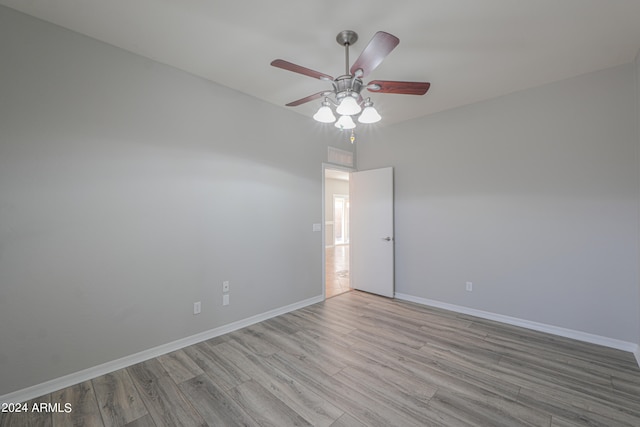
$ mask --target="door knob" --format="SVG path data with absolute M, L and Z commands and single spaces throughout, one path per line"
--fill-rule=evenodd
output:
M 394 240 L 390 237 L 384 237 L 386 238 L 382 238 L 382 240 L 389 241 Z

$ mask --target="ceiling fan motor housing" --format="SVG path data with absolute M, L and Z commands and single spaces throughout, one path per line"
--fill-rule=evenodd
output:
M 358 99 L 363 86 L 362 80 L 354 76 L 348 75 L 344 75 L 335 79 L 334 84 L 337 102 L 340 103 L 341 100 L 347 96 L 352 96 L 357 99 Z

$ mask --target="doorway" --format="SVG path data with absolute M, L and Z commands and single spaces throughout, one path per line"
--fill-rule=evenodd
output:
M 349 194 L 333 194 L 333 245 L 349 245 L 349 219 L 350 221 L 349 212 L 350 208 L 349 203 Z
M 325 297 L 329 298 L 341 294 L 350 290 L 349 271 L 349 262 L 350 248 L 349 244 L 350 226 L 349 181 L 349 170 L 330 167 L 324 167 L 324 227 L 325 233 L 324 240 L 325 244 L 324 253 L 324 281 Z

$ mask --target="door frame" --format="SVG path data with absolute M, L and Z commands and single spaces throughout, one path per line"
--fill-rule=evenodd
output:
M 324 301 L 326 298 L 326 191 L 325 187 L 326 175 L 326 170 L 336 170 L 351 173 L 357 170 L 354 168 L 342 166 L 322 162 L 322 183 L 321 200 L 322 224 L 321 228 L 322 234 L 321 242 L 322 246 L 322 254 L 321 258 L 322 266 L 322 295 Z

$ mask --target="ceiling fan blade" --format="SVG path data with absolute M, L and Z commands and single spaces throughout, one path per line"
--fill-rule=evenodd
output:
M 430 83 L 426 82 L 411 82 L 397 81 L 375 80 L 368 83 L 367 88 L 370 91 L 381 93 L 403 94 L 416 95 L 424 95 L 430 87 Z
M 318 79 L 323 80 L 333 81 L 334 78 L 326 74 L 304 67 L 300 66 L 281 59 L 277 59 L 273 61 L 272 60 L 271 65 L 275 67 L 294 72 L 301 74 Z
M 352 66 L 349 72 L 353 75 L 356 75 L 357 70 L 361 70 L 361 74 L 357 75 L 361 78 L 365 77 L 379 65 L 384 59 L 399 43 L 399 39 L 391 34 L 385 32 L 379 31 L 373 37 Z
M 333 92 L 323 91 L 308 96 L 295 101 L 293 101 L 285 105 L 291 107 L 300 105 L 311 101 L 331 94 Z

